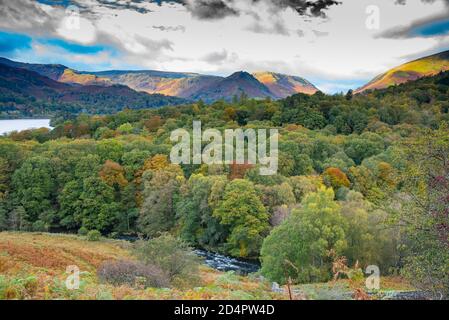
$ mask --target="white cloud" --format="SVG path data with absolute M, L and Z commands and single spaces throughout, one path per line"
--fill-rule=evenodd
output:
M 343 5 L 333 6 L 327 11 L 327 19 L 300 16 L 290 7 L 274 11 L 271 1 L 228 1 L 239 15 L 230 14 L 219 19 L 197 19 L 184 5 L 162 2 L 162 6 L 149 2 L 135 2 L 140 11 L 122 6 L 100 5 L 94 0 L 79 0 L 87 10 L 81 12 L 82 28 L 76 32 L 63 27 L 65 23 L 64 16 L 59 19 L 54 33 L 66 39 L 88 45 L 97 41 L 116 46 L 123 52 L 122 65 L 134 65 L 146 68 L 175 71 L 186 71 L 226 75 L 238 70 L 254 71 L 269 70 L 301 76 L 312 79 L 321 79 L 325 90 L 333 91 L 346 90 L 350 79 L 369 79 L 387 69 L 404 62 L 411 56 L 416 56 L 448 47 L 448 39 L 439 37 L 392 39 L 378 38 L 378 34 L 399 26 L 407 26 L 418 20 L 434 16 L 446 10 L 445 1 L 435 1 L 432 5 L 417 1 L 410 1 L 405 5 L 395 5 L 395 0 L 344 0 Z M 378 5 L 380 12 L 380 30 L 369 30 L 366 26 L 367 15 L 366 8 L 370 5 Z M 61 9 L 52 9 L 57 10 L 53 16 L 59 18 Z

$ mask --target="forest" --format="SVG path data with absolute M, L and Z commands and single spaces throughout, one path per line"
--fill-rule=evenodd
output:
M 319 92 L 313 95 L 297 94 L 279 101 L 249 99 L 243 95 L 230 102 L 218 101 L 209 105 L 199 102 L 156 109 L 134 110 L 127 109 L 112 115 L 57 113 L 52 120 L 53 130 L 41 129 L 14 132 L 0 138 L 0 230 L 37 231 L 86 234 L 96 231 L 107 237 L 137 236 L 143 239 L 151 239 L 170 234 L 191 246 L 247 259 L 261 260 L 261 275 L 282 284 L 290 279 L 295 283 L 325 282 L 331 279 L 336 261 L 342 261 L 355 270 L 377 265 L 382 274 L 399 274 L 409 279 L 418 288 L 442 295 L 449 295 L 449 71 L 435 76 L 382 90 L 355 95 L 350 91 L 346 94 L 328 95 Z M 201 121 L 204 128 L 279 128 L 279 170 L 277 175 L 261 176 L 256 165 L 175 165 L 170 163 L 170 133 L 177 128 L 192 129 L 193 120 Z

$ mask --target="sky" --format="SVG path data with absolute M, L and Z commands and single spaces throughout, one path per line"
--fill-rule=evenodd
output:
M 449 49 L 449 0 L 195 0 L 38 0 L 0 0 L 0 56 L 23 62 L 38 63 L 59 63 L 80 71 L 97 71 L 109 69 L 145 69 L 197 73 L 227 76 L 237 71 L 271 71 L 304 77 L 326 93 L 342 92 L 359 87 L 386 70 L 411 60 Z

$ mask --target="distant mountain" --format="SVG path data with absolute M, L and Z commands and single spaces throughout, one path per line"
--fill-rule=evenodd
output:
M 260 99 L 268 97 L 273 98 L 277 98 L 265 85 L 261 83 L 252 75 L 243 71 L 234 73 L 230 76 L 212 84 L 204 88 L 198 93 L 192 97 L 195 100 L 201 99 L 206 102 L 216 101 L 221 99 L 230 100 L 234 97 L 239 97 L 243 94 L 252 98 L 260 98 Z
M 152 94 L 162 94 L 190 99 L 206 87 L 222 80 L 222 77 L 202 75 L 194 73 L 183 73 L 144 70 L 140 71 L 107 71 L 92 73 L 101 79 L 106 79 L 112 83 L 126 85 L 135 90 L 142 91 Z
M 443 71 L 449 70 L 449 51 L 445 51 L 440 53 L 415 60 L 404 64 L 376 77 L 364 86 L 356 90 L 355 93 L 360 93 L 369 90 L 386 88 L 390 86 L 401 84 L 419 79 L 423 77 L 435 75 Z
M 315 93 L 319 90 L 304 78 L 269 72 L 261 72 L 251 75 L 245 72 L 238 72 L 228 77 L 205 75 L 194 73 L 170 72 L 147 70 L 118 70 L 95 72 L 87 72 L 74 70 L 61 65 L 55 65 L 31 64 L 16 62 L 0 57 L 0 63 L 36 72 L 53 80 L 70 84 L 103 86 L 124 85 L 136 91 L 141 91 L 151 94 L 160 94 L 188 99 L 202 99 L 207 102 L 211 102 L 221 99 L 229 100 L 244 93 L 251 98 L 262 98 L 269 97 L 273 99 L 281 99 L 299 92 L 309 94 Z
M 257 72 L 253 74 L 256 79 L 263 84 L 278 98 L 285 98 L 293 94 L 298 93 L 313 94 L 319 91 L 314 85 L 305 79 L 300 77 L 270 72 L 265 71 L 263 72 Z
M 141 92 L 137 92 L 125 86 L 119 85 L 104 86 L 92 85 L 73 85 L 59 82 L 44 76 L 34 71 L 2 64 L 0 60 L 0 114 L 4 116 L 17 114 L 31 116 L 35 115 L 50 114 L 59 111 L 74 113 L 86 112 L 91 113 L 114 113 L 127 107 L 131 109 L 138 109 L 149 108 L 186 103 L 184 99 L 159 95 L 151 95 Z

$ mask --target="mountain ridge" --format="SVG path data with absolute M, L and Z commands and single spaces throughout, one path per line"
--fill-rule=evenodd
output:
M 355 90 L 355 93 L 362 93 L 368 90 L 384 89 L 390 86 L 402 84 L 410 81 L 414 81 L 427 76 L 432 76 L 444 71 L 449 70 L 449 50 L 420 58 L 404 63 L 385 72 L 375 77 L 365 85 Z
M 192 100 L 200 98 L 207 102 L 211 102 L 222 99 L 229 100 L 235 96 L 244 93 L 251 98 L 264 98 L 281 99 L 297 93 L 315 94 L 318 90 L 314 85 L 304 78 L 271 72 L 264 72 L 265 76 L 258 73 L 251 74 L 246 71 L 238 71 L 227 77 L 208 75 L 190 72 L 176 72 L 152 70 L 109 70 L 92 72 L 75 70 L 62 65 L 50 64 L 32 64 L 17 62 L 4 58 L 0 58 L 0 62 L 15 67 L 34 71 L 53 80 L 74 85 L 87 85 L 110 86 L 115 84 L 124 85 L 136 91 L 141 91 L 151 94 L 160 94 Z M 240 72 L 245 72 L 252 77 L 234 77 Z M 231 85 L 229 81 L 238 81 L 239 85 Z M 267 75 L 271 75 L 271 79 L 267 79 Z M 213 86 L 219 86 L 214 90 Z M 260 83 L 255 84 L 254 80 Z
M 158 94 L 154 95 L 135 91 L 126 86 L 120 85 L 103 86 L 93 85 L 72 85 L 56 81 L 33 71 L 0 63 L 0 112 L 8 114 L 18 113 L 25 115 L 45 114 L 59 112 L 78 113 L 82 112 L 93 113 L 113 113 L 128 108 L 140 109 L 181 104 L 188 101 L 180 98 L 163 96 Z

